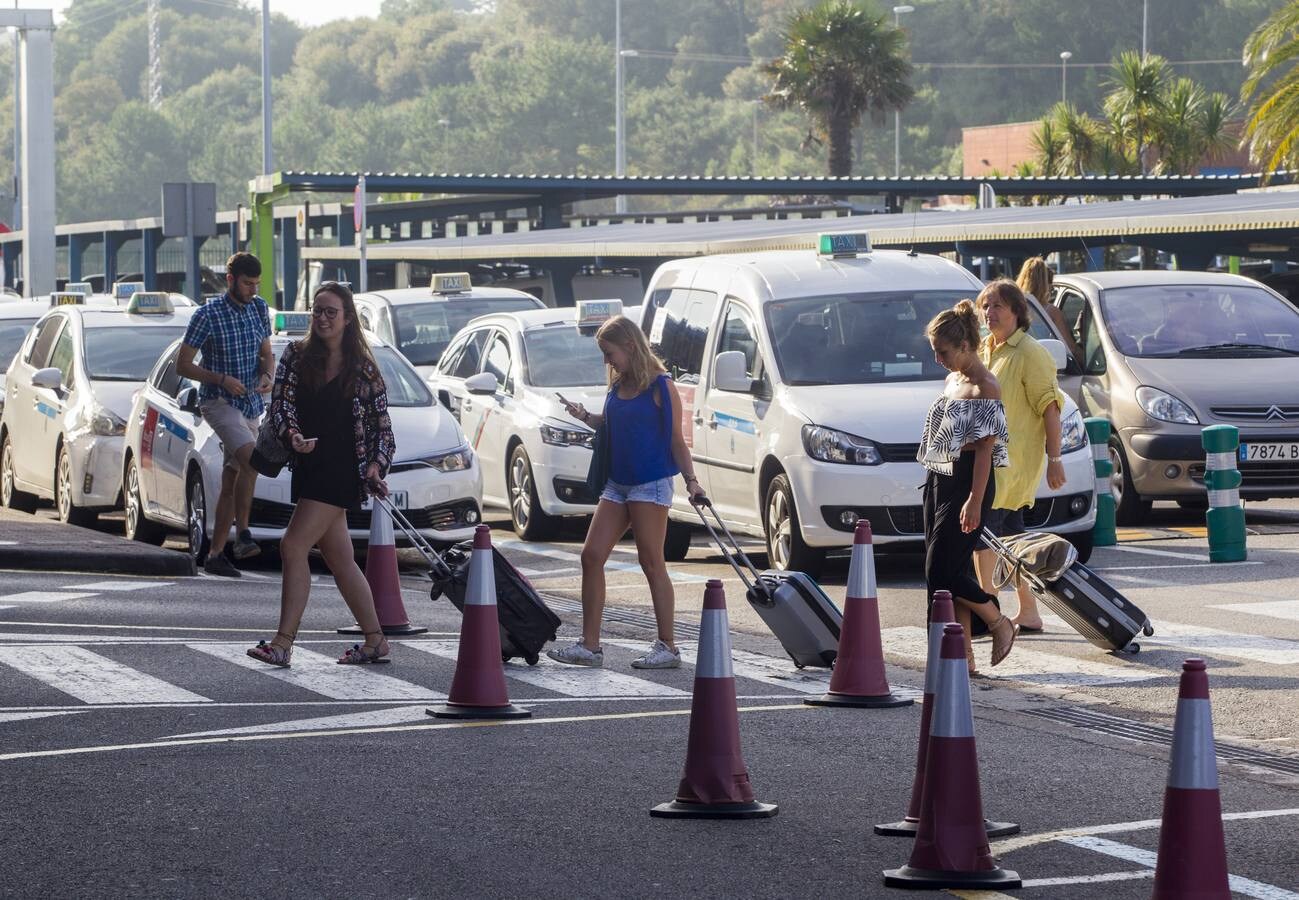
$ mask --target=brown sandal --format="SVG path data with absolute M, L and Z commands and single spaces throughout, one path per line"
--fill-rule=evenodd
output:
M 289 641 L 289 647 L 281 647 L 271 642 L 260 640 L 257 646 L 247 650 L 247 655 L 253 658 L 273 666 L 284 668 L 291 667 L 292 644 L 296 636 L 277 631 L 275 637 L 283 637 Z
M 993 651 L 991 664 L 994 668 L 1001 663 L 1008 655 L 1013 647 L 1015 640 L 1018 635 L 1018 627 L 1004 614 L 989 627 L 989 631 L 993 636 Z M 1008 642 L 1003 643 L 999 640 L 997 631 L 1004 622 L 1010 626 L 1010 637 Z
M 376 647 L 372 648 L 365 644 L 355 644 L 344 653 L 342 657 L 337 660 L 337 664 L 344 665 L 386 664 L 392 662 L 388 657 L 390 649 L 386 652 L 380 652 L 381 648 L 385 647 L 387 643 L 383 636 L 383 632 L 380 630 L 371 632 L 363 632 L 363 636 L 380 635 L 380 642 Z

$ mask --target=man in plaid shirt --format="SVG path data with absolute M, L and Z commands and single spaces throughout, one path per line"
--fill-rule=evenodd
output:
M 232 551 L 239 561 L 256 555 L 261 551 L 249 532 L 249 519 L 257 472 L 249 465 L 264 404 L 262 395 L 269 393 L 273 383 L 274 361 L 270 339 L 271 331 L 267 303 L 257 294 L 261 273 L 260 261 L 250 253 L 238 252 L 227 260 L 227 292 L 198 309 L 190 320 L 177 361 L 178 374 L 200 383 L 200 410 L 221 441 L 225 458 L 221 491 L 216 505 L 214 530 L 204 570 L 213 576 L 240 577 L 240 571 L 223 555 L 232 524 L 237 522 L 238 536 Z M 194 363 L 201 351 L 202 365 Z

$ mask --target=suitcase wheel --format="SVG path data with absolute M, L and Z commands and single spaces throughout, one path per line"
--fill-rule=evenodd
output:
M 536 653 L 526 653 L 523 657 L 528 666 L 536 666 L 539 662 L 539 655 Z
M 1146 636 L 1152 636 L 1154 633 L 1154 629 L 1151 623 L 1148 622 L 1143 625 L 1142 629 L 1142 633 Z
M 1133 641 L 1124 648 L 1125 652 L 1132 654 L 1140 653 L 1141 647 L 1140 643 Z

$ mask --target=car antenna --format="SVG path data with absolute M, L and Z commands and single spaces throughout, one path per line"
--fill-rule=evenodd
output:
M 916 229 L 919 207 L 919 203 L 917 203 L 916 207 L 913 208 L 913 217 L 911 241 L 911 246 L 907 256 L 914 257 L 918 256 L 915 246 L 916 236 Z

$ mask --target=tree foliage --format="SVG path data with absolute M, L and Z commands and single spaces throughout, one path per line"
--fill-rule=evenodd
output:
M 1245 133 L 1252 159 L 1262 164 L 1264 171 L 1299 168 L 1299 0 L 1290 0 L 1251 34 L 1244 47 L 1244 63 L 1250 70 L 1241 92 L 1242 100 L 1250 103 Z

